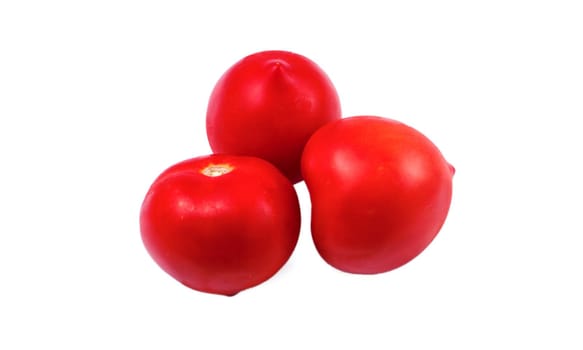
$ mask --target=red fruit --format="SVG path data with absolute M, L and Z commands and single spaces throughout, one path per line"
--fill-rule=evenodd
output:
M 379 117 L 362 116 L 342 119 L 328 124 L 316 132 L 306 145 L 302 160 L 302 172 L 309 191 L 312 203 L 312 220 L 311 224 L 313 240 L 320 254 L 330 265 L 347 272 L 365 274 L 382 273 L 396 268 L 410 261 L 424 250 L 436 236 L 445 220 L 449 209 L 452 193 L 452 178 L 454 171 L 434 144 L 426 137 L 415 129 L 396 121 Z
M 303 56 L 288 51 L 264 51 L 247 56 L 228 69 L 216 84 L 209 100 L 206 121 L 208 139 L 212 150 L 216 153 L 256 156 L 269 161 L 277 167 L 294 183 L 301 181 L 300 161 L 303 148 L 310 136 L 320 127 L 328 122 L 339 119 L 341 115 L 340 103 L 336 90 L 328 77 L 314 62 Z
M 140 225 L 143 242 L 150 255 L 163 270 L 188 287 L 203 292 L 230 295 L 259 284 L 271 277 L 283 266 L 290 256 L 297 242 L 300 226 L 300 211 L 297 195 L 291 183 L 271 164 L 259 158 L 221 155 L 212 155 L 190 159 L 168 168 L 154 181 L 143 202 L 140 215 Z

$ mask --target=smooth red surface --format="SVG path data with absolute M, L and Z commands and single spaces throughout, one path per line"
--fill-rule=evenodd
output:
M 402 123 L 384 118 L 368 116 L 358 116 L 344 119 L 328 124 L 316 132 L 306 145 L 302 160 L 302 172 L 309 191 L 312 203 L 312 236 L 319 253 L 330 265 L 347 272 L 369 274 L 386 272 L 407 263 L 423 251 L 438 233 L 447 216 L 452 196 L 452 178 L 454 171 L 433 143 L 418 131 Z
M 300 228 L 300 211 L 297 195 L 291 183 L 271 164 L 258 158 L 220 155 L 210 155 L 187 160 L 168 168 L 154 181 L 143 202 L 140 215 L 140 224 L 142 239 L 147 251 L 161 268 L 186 286 L 203 292 L 230 295 L 262 283 L 276 273 L 289 258 L 297 242 Z M 229 165 L 232 169 L 227 174 L 211 177 L 202 172 L 210 165 Z
M 224 73 L 215 86 L 210 97 L 207 112 L 206 123 L 208 139 L 213 152 L 218 153 L 257 156 L 267 160 L 278 167 L 293 183 L 301 181 L 300 161 L 303 148 L 310 136 L 320 127 L 326 123 L 341 118 L 341 109 L 338 95 L 331 81 L 321 68 L 306 57 L 288 51 L 263 51 L 248 56 L 239 61 Z

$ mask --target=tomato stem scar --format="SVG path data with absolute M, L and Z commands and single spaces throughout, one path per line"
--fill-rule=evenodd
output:
M 228 164 L 210 164 L 200 171 L 202 172 L 201 173 L 207 176 L 212 177 L 217 177 L 226 174 L 230 172 L 234 169 L 234 167 Z

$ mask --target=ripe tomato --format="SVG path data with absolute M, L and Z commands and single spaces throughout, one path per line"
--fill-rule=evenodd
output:
M 300 211 L 297 195 L 291 183 L 273 165 L 259 158 L 238 156 L 212 155 L 190 159 L 172 166 L 166 170 L 154 181 L 143 202 L 140 215 L 141 236 L 146 249 L 158 265 L 170 275 L 188 287 L 203 292 L 230 295 L 259 284 L 271 277 L 283 266 L 290 256 L 297 242 L 300 228 Z
M 312 200 L 312 237 L 317 249 L 324 260 L 336 268 L 351 273 L 370 274 L 386 272 L 407 263 L 423 251 L 435 237 L 445 220 L 449 209 L 452 193 L 452 178 L 454 170 L 431 141 L 415 129 L 394 120 L 369 116 L 361 116 L 342 119 L 324 126 L 313 135 L 306 145 L 302 160 L 302 172 Z
M 281 51 L 263 51 L 248 56 L 239 61 L 224 73 L 215 86 L 209 100 L 206 119 L 207 135 L 213 152 L 218 153 L 256 156 L 267 160 L 278 167 L 293 183 L 301 181 L 300 161 L 303 147 L 313 132 L 326 123 L 341 118 L 341 109 L 338 95 L 332 83 L 325 73 L 313 62 L 305 57 L 291 52 Z

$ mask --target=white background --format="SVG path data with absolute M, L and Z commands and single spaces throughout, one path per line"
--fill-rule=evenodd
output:
M 581 349 L 583 345 L 582 163 L 583 71 L 583 11 L 576 1 L 349 1 L 345 2 L 287 1 L 86 1 L 21 1 L 0 1 L 0 349 L 334 349 L 511 349 L 526 348 Z M 311 241 L 308 191 L 302 183 L 296 186 L 303 209 L 301 239 L 290 261 L 272 280 L 231 298 L 200 293 L 187 289 L 162 272 L 148 256 L 140 240 L 138 216 L 142 198 L 155 175 L 176 161 L 210 152 L 204 129 L 206 103 L 214 83 L 229 66 L 247 54 L 266 49 L 287 49 L 314 59 L 329 74 L 341 97 L 344 115 L 373 114 L 399 119 L 428 135 L 456 168 L 453 203 L 445 226 L 430 247 L 416 259 L 398 270 L 375 276 L 348 275 L 331 268 L 319 258 Z

